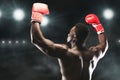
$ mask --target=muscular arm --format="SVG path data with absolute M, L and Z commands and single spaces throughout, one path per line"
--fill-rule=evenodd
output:
M 107 41 L 105 33 L 100 33 L 102 34 L 98 34 L 98 37 L 99 43 L 96 47 L 97 49 L 102 51 L 103 53 L 108 45 L 108 41 Z
M 107 41 L 105 33 L 100 33 L 102 34 L 98 34 L 98 37 L 99 43 L 95 46 L 90 47 L 89 50 L 91 50 L 94 54 L 95 55 L 98 57 L 102 58 L 105 54 L 108 48 L 108 41 Z
M 44 53 L 45 53 L 51 56 L 58 57 L 65 56 L 65 52 L 67 51 L 67 46 L 59 44 L 57 44 L 48 39 L 45 38 L 42 33 L 41 28 L 38 22 L 32 22 L 31 25 L 31 39 L 32 43 Z
M 101 23 L 100 22 L 98 17 L 94 14 L 88 14 L 85 18 L 85 19 L 88 24 L 92 24 L 92 25 L 96 31 L 98 35 L 98 39 L 99 41 L 98 45 L 94 46 L 96 47 L 91 47 L 90 49 L 94 54 L 95 55 L 98 57 L 102 58 L 105 54 L 108 48 L 108 43 L 106 39 L 105 32 L 104 34 L 104 29 Z

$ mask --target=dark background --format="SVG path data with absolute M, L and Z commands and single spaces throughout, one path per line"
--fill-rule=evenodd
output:
M 87 14 L 91 13 L 95 13 L 99 18 L 105 29 L 105 31 L 109 41 L 109 48 L 107 52 L 105 57 L 101 60 L 100 61 L 93 74 L 93 79 L 91 80 L 120 80 L 120 30 L 120 26 L 119 28 L 120 22 L 120 0 L 0 0 L 0 8 L 3 12 L 3 15 L 0 19 L 0 41 L 5 40 L 6 41 L 11 40 L 14 42 L 11 44 L 3 44 L 0 42 L 0 80 L 61 80 L 61 76 L 57 59 L 43 54 L 35 47 L 31 44 L 30 39 L 30 28 L 31 8 L 33 3 L 36 2 L 43 2 L 49 5 L 50 13 L 49 17 L 50 21 L 51 22 L 47 25 L 49 26 L 42 27 L 43 35 L 44 33 L 45 37 L 50 39 L 58 43 L 65 43 L 66 39 L 68 33 L 70 28 L 78 22 L 80 22 L 85 23 L 84 19 Z M 20 8 L 24 10 L 25 12 L 25 19 L 19 22 L 15 21 L 11 16 L 14 9 L 17 9 L 15 8 Z M 95 32 L 91 26 L 89 25 L 91 34 L 90 32 L 89 38 L 87 42 L 88 46 L 93 45 L 97 43 L 97 36 Z M 110 20 L 106 20 L 103 16 L 103 10 L 107 8 L 111 8 L 114 12 L 114 17 Z M 24 40 L 27 42 L 24 44 L 14 44 L 15 39 L 16 40 Z

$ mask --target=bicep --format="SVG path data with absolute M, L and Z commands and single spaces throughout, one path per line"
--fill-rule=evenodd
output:
M 93 54 L 94 55 L 100 58 L 104 57 L 105 54 L 108 49 L 108 41 L 106 39 L 106 43 L 103 45 L 99 44 L 95 46 L 90 47 L 89 49 Z
M 98 51 L 102 51 L 102 53 L 106 52 L 106 51 L 108 48 L 108 41 L 106 39 L 105 43 L 101 44 L 98 44 L 96 47 Z
M 54 43 L 54 42 L 48 39 L 45 39 L 41 41 L 37 41 L 37 43 L 35 44 L 39 49 L 40 50 L 44 53 L 54 57 L 57 57 L 64 56 L 66 51 L 67 51 L 67 47 L 63 45 Z

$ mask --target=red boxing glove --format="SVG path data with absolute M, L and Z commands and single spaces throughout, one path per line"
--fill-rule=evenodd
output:
M 31 22 L 36 21 L 40 23 L 42 20 L 42 16 L 46 14 L 50 14 L 49 13 L 48 5 L 43 3 L 34 3 L 32 7 L 32 11 Z
M 92 25 L 95 29 L 98 35 L 99 34 L 100 34 L 104 32 L 104 28 L 103 28 L 101 23 L 100 22 L 98 18 L 95 14 L 88 14 L 85 18 L 86 23 L 91 24 L 92 24 Z

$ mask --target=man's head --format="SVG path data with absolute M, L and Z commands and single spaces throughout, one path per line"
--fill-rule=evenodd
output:
M 77 43 L 75 44 L 77 45 L 82 45 L 86 39 L 88 35 L 89 31 L 89 30 L 86 26 L 86 25 L 81 23 L 77 23 L 76 25 L 72 27 L 68 35 L 67 42 Z

